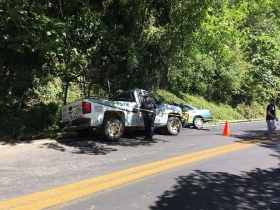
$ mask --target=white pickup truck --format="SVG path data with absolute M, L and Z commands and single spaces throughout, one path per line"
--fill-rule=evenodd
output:
M 148 91 L 139 88 L 135 88 L 113 95 L 112 93 L 113 81 L 106 78 L 105 79 L 94 75 L 82 74 L 77 76 L 76 76 L 67 81 L 64 102 L 61 112 L 62 116 L 61 125 L 64 130 L 70 130 L 81 131 L 81 129 L 89 129 L 97 131 L 105 139 L 111 141 L 118 141 L 123 135 L 124 131 L 131 130 L 144 130 L 144 123 L 142 113 L 140 107 L 144 95 L 148 94 L 150 98 L 156 105 L 155 130 L 160 129 L 165 129 L 169 135 L 178 135 L 182 128 L 182 110 L 177 106 L 164 104 Z M 84 98 L 78 100 L 67 104 L 67 90 L 71 82 L 80 83 L 76 86 L 82 87 L 84 94 Z M 96 90 L 101 87 L 101 88 L 107 90 L 109 96 L 107 99 L 94 96 L 90 96 L 101 92 Z M 101 85 L 106 85 L 106 87 Z

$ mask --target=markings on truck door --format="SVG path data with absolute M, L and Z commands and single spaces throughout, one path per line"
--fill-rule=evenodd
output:
M 117 102 L 117 105 L 122 106 L 124 106 L 129 107 L 129 103 L 123 102 Z

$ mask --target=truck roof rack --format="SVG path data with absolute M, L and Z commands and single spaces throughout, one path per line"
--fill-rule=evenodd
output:
M 124 85 L 112 79 L 111 79 L 107 76 L 103 76 L 85 73 L 81 73 L 81 74 L 76 75 L 66 80 L 66 82 L 64 94 L 64 104 L 66 104 L 67 97 L 69 85 L 71 83 L 77 83 L 82 85 L 82 86 L 84 97 L 90 97 L 90 90 L 91 90 L 93 86 L 98 87 L 106 91 L 108 95 L 108 99 L 112 98 L 114 94 L 114 91 L 121 90 L 121 91 L 129 89 Z

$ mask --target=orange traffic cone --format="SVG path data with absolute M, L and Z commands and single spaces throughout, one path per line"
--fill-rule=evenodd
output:
M 225 136 L 230 136 L 230 133 L 229 124 L 227 120 L 226 122 L 223 133 L 222 135 Z

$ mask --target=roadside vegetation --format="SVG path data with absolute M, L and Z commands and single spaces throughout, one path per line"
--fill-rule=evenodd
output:
M 50 138 L 55 139 L 73 137 L 77 136 L 77 132 L 61 132 L 61 129 L 58 129 L 59 121 L 61 117 L 59 107 L 62 107 L 62 99 L 56 103 L 50 102 L 46 99 L 45 103 L 37 103 L 30 108 L 21 110 L 24 112 L 16 118 L 7 119 L 2 126 L 7 129 L 6 134 L 2 131 L 1 141 L 25 140 L 26 141 L 34 139 Z M 245 104 L 240 104 L 235 108 L 228 105 L 212 103 L 206 100 L 202 97 L 197 95 L 195 96 L 184 93 L 180 93 L 174 94 L 160 89 L 154 92 L 159 97 L 163 98 L 165 103 L 171 104 L 172 102 L 190 104 L 198 108 L 204 108 L 209 109 L 213 117 L 212 121 L 208 122 L 205 126 L 210 125 L 215 125 L 223 123 L 227 120 L 232 121 L 264 120 L 265 106 L 266 104 L 253 103 L 249 106 Z M 80 92 L 76 90 L 70 93 L 69 95 L 76 99 Z M 50 84 L 50 88 L 54 88 L 55 87 Z M 9 134 L 14 134 L 12 135 L 17 138 L 14 138 Z
M 122 83 L 128 87 L 137 87 L 156 92 L 168 102 L 184 102 L 200 108 L 209 108 L 216 124 L 220 120 L 240 120 L 264 118 L 265 107 L 272 97 L 278 98 L 280 91 L 280 6 L 278 0 L 232 0 L 222 1 L 210 0 L 200 1 L 170 0 L 147 0 L 143 1 L 127 0 L 99 0 L 95 1 L 81 0 L 66 1 L 8 0 L 1 0 L 0 5 L 0 116 L 0 140 L 42 138 L 64 136 L 50 131 L 57 130 L 60 117 L 60 109 L 63 99 L 63 82 L 68 78 L 83 72 L 105 75 Z M 70 92 L 70 97 L 75 98 L 80 94 L 74 86 Z
M 196 96 L 183 93 L 177 93 L 176 95 L 164 90 L 158 90 L 157 93 L 161 98 L 163 98 L 165 103 L 172 103 L 170 102 L 189 104 L 197 108 L 202 109 L 209 109 L 213 117 L 213 120 L 206 123 L 213 125 L 223 123 L 227 120 L 233 122 L 255 120 L 264 120 L 265 116 L 266 104 L 260 104 L 256 102 L 252 103 L 249 106 L 245 104 L 240 104 L 234 108 L 228 105 L 220 103 L 209 102 L 202 97 L 197 95 Z

